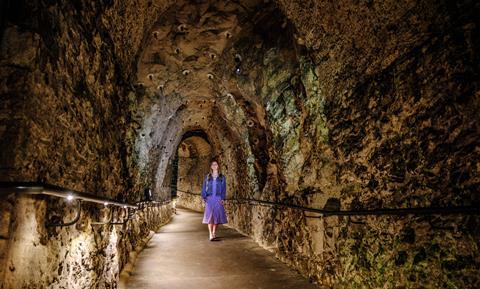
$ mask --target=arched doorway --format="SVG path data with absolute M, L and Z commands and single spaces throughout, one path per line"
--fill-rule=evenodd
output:
M 176 180 L 175 190 L 178 197 L 177 202 L 177 206 L 186 207 L 200 211 L 203 209 L 200 195 L 204 176 L 208 173 L 210 160 L 214 154 L 214 149 L 210 142 L 208 137 L 204 131 L 196 130 L 185 133 L 177 149 L 176 156 L 176 162 L 174 159 L 172 166 L 176 163 L 177 167 L 172 169 L 172 182 Z

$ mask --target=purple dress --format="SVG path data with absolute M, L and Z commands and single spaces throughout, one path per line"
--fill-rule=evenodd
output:
M 202 197 L 205 202 L 205 210 L 203 220 L 203 224 L 223 224 L 227 223 L 227 219 L 224 207 L 220 202 L 225 199 L 226 193 L 226 180 L 224 175 L 220 175 L 216 178 L 207 175 L 203 183 L 202 190 Z

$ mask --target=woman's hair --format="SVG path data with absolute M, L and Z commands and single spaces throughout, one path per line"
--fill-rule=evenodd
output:
M 215 158 L 210 161 L 210 166 L 209 170 L 208 179 L 211 180 L 212 178 L 212 174 L 213 172 L 211 168 L 211 166 L 215 161 L 218 165 L 218 174 L 220 178 L 222 175 L 219 162 L 219 161 Z

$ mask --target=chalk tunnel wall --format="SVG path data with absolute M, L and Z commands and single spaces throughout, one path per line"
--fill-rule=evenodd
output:
M 412 208 L 479 207 L 480 172 L 479 5 L 476 1 L 360 1 L 346 0 L 334 1 L 167 1 L 162 0 L 114 1 L 5 1 L 1 3 L 0 116 L 0 182 L 41 182 L 127 202 L 141 201 L 147 188 L 156 200 L 170 199 L 173 185 L 178 191 L 177 203 L 201 211 L 199 192 L 211 158 L 217 158 L 227 179 L 227 197 L 233 199 L 257 199 L 312 208 L 331 208 L 335 210 L 365 210 Z M 248 235 L 294 269 L 326 288 L 480 288 L 479 213 L 337 216 L 327 216 L 285 207 L 262 206 L 233 200 L 226 203 L 230 225 Z M 91 224 L 106 214 L 101 206 L 85 205 L 80 224 L 63 228 L 47 228 L 44 221 L 73 215 L 73 205 L 57 197 L 2 195 L 0 229 L 0 288 L 114 288 L 132 253 L 143 246 L 146 238 L 172 217 L 171 204 L 145 209 L 123 226 L 95 226 Z

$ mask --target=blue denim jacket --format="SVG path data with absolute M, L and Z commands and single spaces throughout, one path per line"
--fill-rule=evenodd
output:
M 216 183 L 217 187 L 216 188 L 216 195 L 221 197 L 222 200 L 224 200 L 226 196 L 226 177 L 222 174 L 220 174 L 217 178 Z M 212 194 L 213 190 L 212 191 L 212 186 L 215 182 L 213 181 L 213 177 L 209 180 L 207 175 L 204 180 L 203 182 L 202 189 L 202 197 L 205 201 L 207 199 L 206 198 Z

